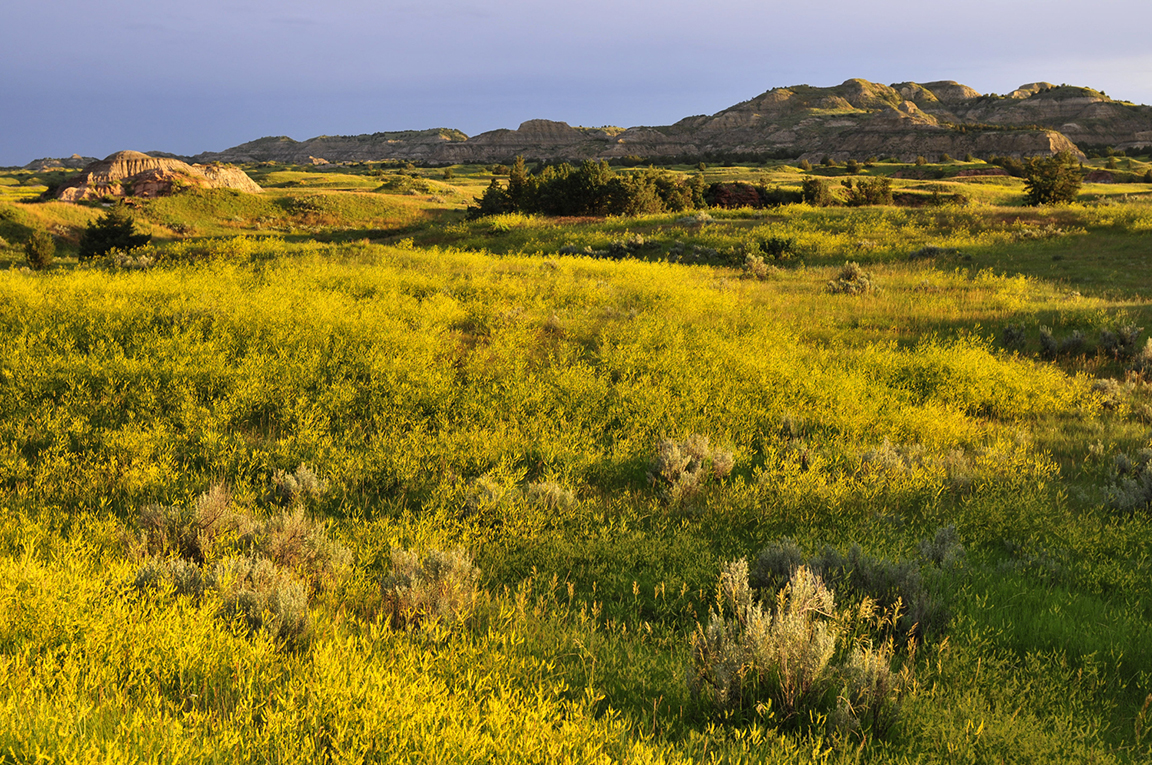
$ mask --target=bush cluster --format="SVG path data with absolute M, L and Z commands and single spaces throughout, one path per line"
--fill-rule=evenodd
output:
M 965 550 L 954 527 L 944 527 L 920 542 L 918 561 L 896 562 L 868 555 L 854 544 L 846 555 L 828 545 L 818 554 L 806 557 L 793 540 L 786 538 L 768 545 L 757 555 L 749 576 L 751 587 L 773 592 L 789 580 L 797 568 L 806 567 L 839 592 L 858 601 L 866 597 L 888 611 L 900 610 L 893 625 L 903 633 L 919 636 L 944 633 L 951 618 L 947 608 L 938 595 L 932 592 L 924 578 L 923 568 L 953 570 L 964 566 Z
M 846 204 L 853 207 L 892 204 L 893 200 L 891 179 L 883 176 L 855 180 L 848 178 L 841 181 L 847 192 Z
M 637 215 L 698 209 L 705 206 L 703 181 L 699 176 L 685 177 L 664 171 L 646 170 L 636 173 L 616 174 L 606 161 L 597 162 L 589 160 L 576 167 L 567 164 L 547 165 L 537 173 L 528 174 L 522 158 L 518 157 L 511 169 L 506 188 L 495 178 L 467 212 L 470 219 L 512 212 L 558 216 L 584 216 Z
M 28 267 L 35 271 L 43 270 L 52 264 L 55 258 L 56 244 L 52 235 L 46 231 L 36 229 L 24 243 L 25 256 Z
M 220 598 L 220 616 L 230 621 L 239 619 L 251 630 L 265 630 L 282 641 L 292 643 L 305 639 L 310 629 L 308 604 L 312 594 L 334 587 L 344 579 L 352 562 L 350 550 L 328 537 L 326 524 L 306 517 L 301 492 L 293 495 L 292 504 L 262 521 L 235 508 L 226 489 L 215 485 L 190 505 L 149 505 L 140 511 L 133 546 L 147 559 L 135 577 L 134 586 L 141 590 L 167 585 L 177 594 L 199 597 L 213 591 Z M 278 473 L 274 486 L 282 486 L 286 473 Z M 306 468 L 292 475 L 315 476 Z
M 1056 156 L 1044 158 L 1033 157 L 1026 163 L 1024 175 L 1025 179 L 1026 199 L 1029 205 L 1056 204 L 1074 202 L 1082 184 L 1082 174 L 1080 168 L 1074 163 L 1071 153 L 1062 152 Z

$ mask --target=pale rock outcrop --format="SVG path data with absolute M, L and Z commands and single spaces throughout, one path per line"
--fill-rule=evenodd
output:
M 152 197 L 165 196 L 187 187 L 230 188 L 251 193 L 260 193 L 260 187 L 238 168 L 220 165 L 190 165 L 180 160 L 166 157 L 155 157 L 136 151 L 122 151 L 87 166 L 82 173 L 71 179 L 57 190 L 56 197 L 64 201 L 77 201 L 94 198 L 135 196 L 140 197 Z

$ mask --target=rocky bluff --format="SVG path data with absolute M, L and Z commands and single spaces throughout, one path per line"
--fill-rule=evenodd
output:
M 695 157 L 711 154 L 841 159 L 892 156 L 907 161 L 921 155 L 934 158 L 942 154 L 1030 156 L 1069 151 L 1079 155 L 1080 147 L 1110 145 L 1120 149 L 1152 145 L 1152 108 L 1119 101 L 1088 88 L 1031 83 L 1005 95 L 983 94 L 953 81 L 884 85 L 854 78 L 832 88 L 801 86 L 777 88 L 712 115 L 691 116 L 669 126 L 620 128 L 583 128 L 546 120 L 529 120 L 515 130 L 501 129 L 469 137 L 457 130 L 441 129 L 352 136 L 323 136 L 299 142 L 287 137 L 264 138 L 220 152 L 198 154 L 196 161 L 254 162 L 375 161 L 389 159 L 447 163 L 504 161 L 518 155 L 535 160 L 640 157 Z

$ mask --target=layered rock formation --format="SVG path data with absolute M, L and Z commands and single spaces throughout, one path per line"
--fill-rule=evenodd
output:
M 183 188 L 193 187 L 214 188 L 230 188 L 257 194 L 262 189 L 239 168 L 223 165 L 190 165 L 180 160 L 166 157 L 155 157 L 135 151 L 120 151 L 103 160 L 89 164 L 82 173 L 71 179 L 56 191 L 57 198 L 66 201 L 76 201 L 113 196 L 155 197 L 168 195 Z
M 1068 151 L 1080 155 L 1078 146 L 1110 145 L 1120 149 L 1152 144 L 1152 108 L 1114 100 L 1094 90 L 1041 82 L 1024 85 L 1006 96 L 985 95 L 954 81 L 884 85 L 856 78 L 830 88 L 803 86 L 777 88 L 712 115 L 692 116 L 667 127 L 581 128 L 546 120 L 529 120 L 515 130 L 501 129 L 471 137 L 446 129 L 340 137 L 323 136 L 301 142 L 284 137 L 260 139 L 222 152 L 197 155 L 200 161 L 307 163 L 320 156 L 331 162 L 401 160 L 448 163 L 505 161 L 517 155 L 533 160 L 576 160 L 636 156 L 652 158 L 693 157 L 718 154 L 819 159 L 828 156 L 837 159 L 893 156 L 903 160 L 925 157 L 977 155 L 1033 156 Z

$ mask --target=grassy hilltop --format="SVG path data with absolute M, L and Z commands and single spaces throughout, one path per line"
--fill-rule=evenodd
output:
M 819 207 L 801 203 L 605 217 L 554 217 L 513 212 L 471 219 L 464 211 L 507 167 L 248 166 L 263 194 L 204 189 L 131 204 L 137 225 L 153 242 L 134 252 L 78 264 L 75 244 L 103 207 L 31 200 L 69 172 L 0 174 L 0 713 L 0 762 L 170 761 L 175 762 L 1145 762 L 1152 756 L 1152 388 L 1151 186 L 1148 157 L 1101 157 L 1084 164 L 1113 174 L 1112 183 L 1085 184 L 1074 204 L 1023 207 L 1024 182 L 979 160 L 800 167 L 789 163 L 668 168 L 677 177 L 746 184 L 787 200 L 806 176 L 825 178 L 843 199 L 843 178 L 890 178 L 896 204 Z M 24 242 L 37 230 L 55 236 L 56 261 L 42 271 L 24 270 Z

